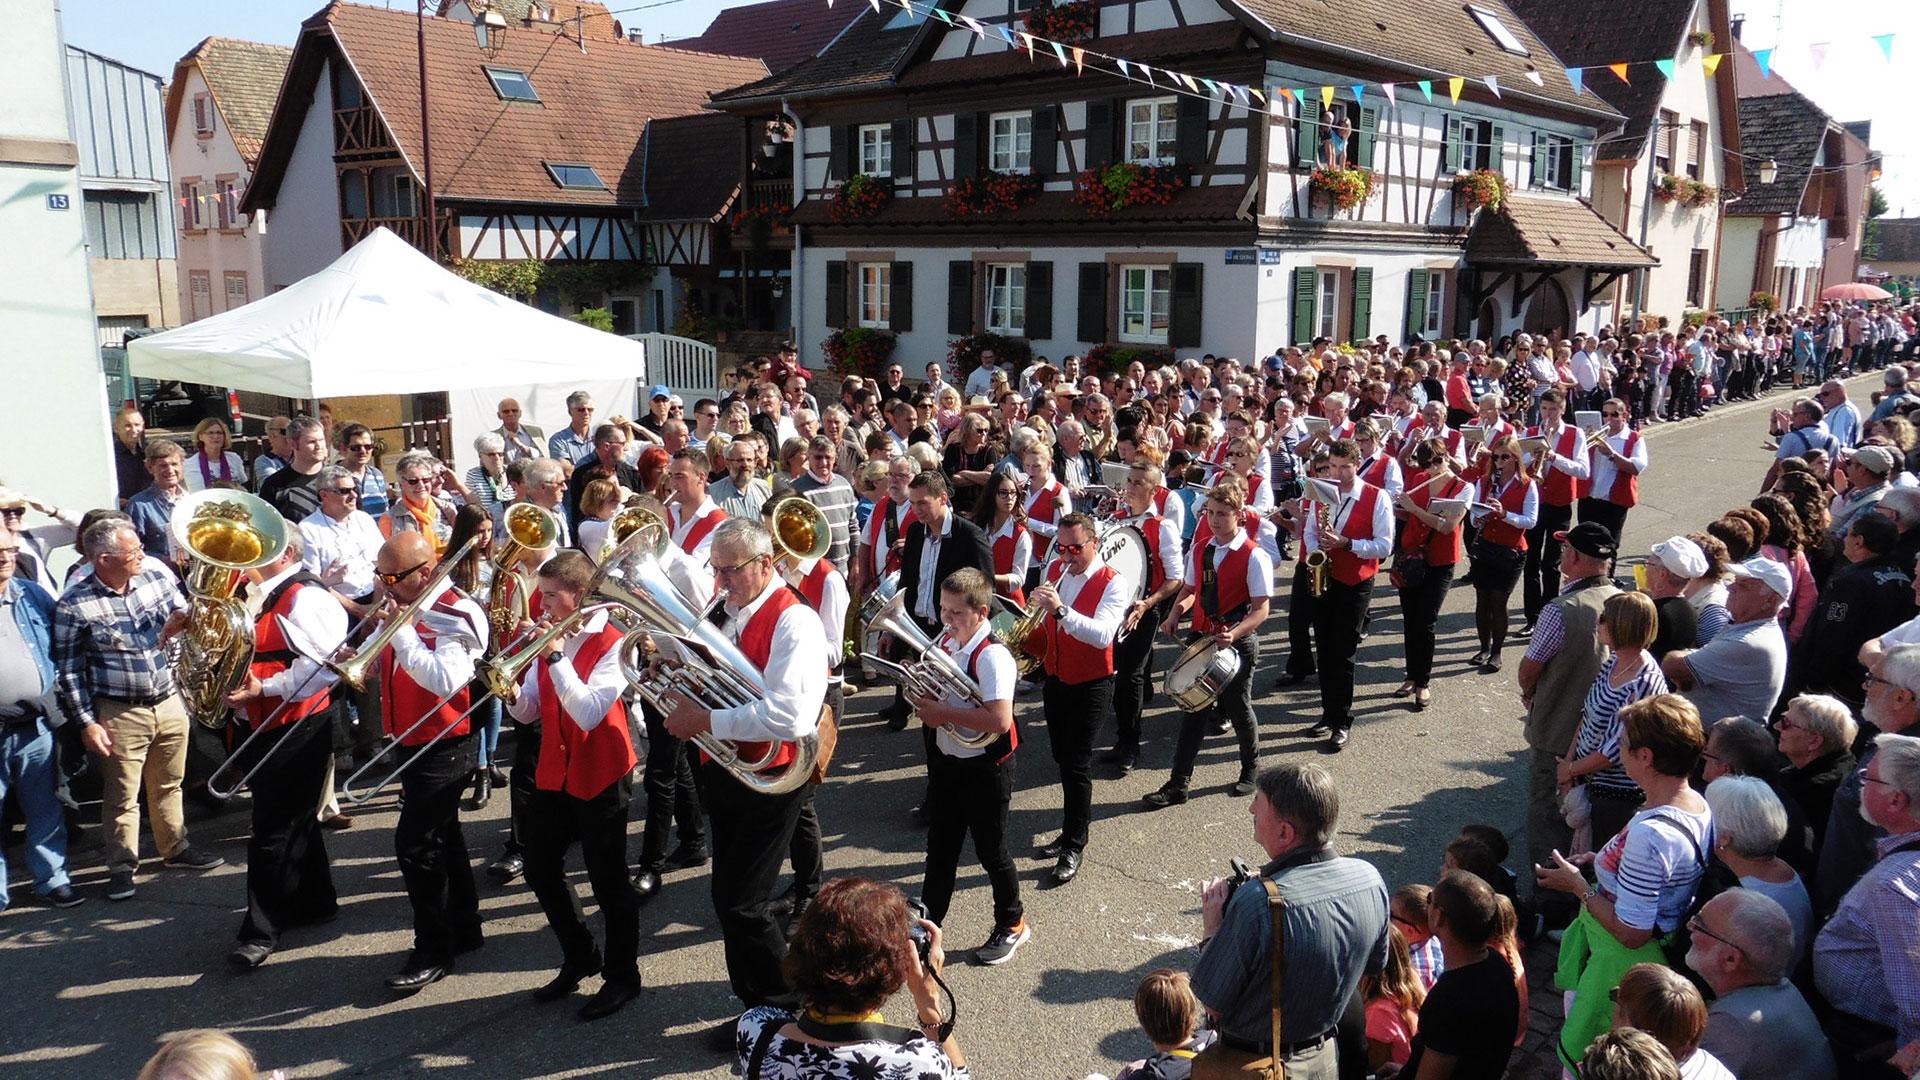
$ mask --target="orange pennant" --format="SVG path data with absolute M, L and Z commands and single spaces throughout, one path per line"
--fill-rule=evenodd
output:
M 1623 83 L 1630 83 L 1628 76 L 1628 63 L 1616 63 L 1608 65 L 1609 70 L 1613 72 Z

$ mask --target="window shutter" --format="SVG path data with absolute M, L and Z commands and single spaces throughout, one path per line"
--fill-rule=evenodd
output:
M 1534 132 L 1532 138 L 1532 153 L 1530 163 L 1530 183 L 1535 186 L 1544 185 L 1546 178 L 1546 155 L 1552 151 L 1551 143 L 1542 133 Z
M 1492 124 L 1490 128 L 1489 143 L 1487 160 L 1489 169 L 1499 172 L 1502 168 L 1504 141 L 1504 128 L 1498 124 Z
M 951 260 L 948 264 L 947 307 L 947 332 L 951 335 L 960 337 L 969 336 L 974 332 L 973 315 L 973 287 L 974 265 L 970 260 Z
M 979 170 L 979 119 L 976 113 L 956 113 L 954 120 L 955 143 L 954 176 L 956 180 L 977 177 Z
M 1168 339 L 1169 345 L 1175 347 L 1198 347 L 1201 343 L 1203 265 L 1198 263 L 1176 263 L 1172 265 Z
M 1054 174 L 1056 161 L 1056 108 L 1049 104 L 1035 110 L 1032 118 L 1031 141 L 1031 173 L 1037 177 L 1047 177 Z
M 1111 99 L 1095 99 L 1086 101 L 1086 144 L 1083 156 L 1084 168 L 1096 170 L 1105 168 L 1113 163 L 1116 119 L 1116 112 L 1121 106 Z M 1098 341 L 1103 339 L 1086 337 L 1082 340 Z
M 1107 294 L 1108 268 L 1104 262 L 1084 262 L 1079 264 L 1078 297 L 1078 340 L 1088 343 L 1101 343 L 1107 340 L 1108 299 Z
M 1371 336 L 1371 309 L 1373 270 L 1369 267 L 1356 267 L 1352 275 L 1352 294 L 1350 339 L 1356 341 L 1363 340 Z
M 1350 155 L 1350 165 L 1361 168 L 1372 169 L 1373 153 L 1379 126 L 1379 112 L 1376 106 L 1363 106 L 1360 111 L 1359 121 L 1355 133 L 1352 153 Z
M 829 328 L 844 328 L 848 321 L 848 286 L 849 264 L 840 260 L 831 260 L 826 263 L 825 323 Z
M 894 262 L 890 264 L 890 310 L 889 329 L 897 333 L 912 331 L 913 285 L 913 264 L 909 262 Z
M 1451 175 L 1460 171 L 1463 154 L 1463 144 L 1462 122 L 1459 117 L 1449 116 L 1445 122 L 1445 132 L 1442 164 L 1444 173 Z
M 1317 270 L 1312 266 L 1295 268 L 1292 288 L 1293 316 L 1292 344 L 1305 346 L 1313 339 L 1316 320 L 1316 296 L 1318 280 Z
M 1309 98 L 1299 101 L 1295 123 L 1295 142 L 1294 165 L 1295 169 L 1311 169 L 1317 161 L 1320 142 L 1320 127 L 1321 105 L 1317 99 Z
M 1208 127 L 1211 108 L 1211 97 L 1181 96 L 1178 100 L 1176 116 L 1176 160 L 1183 169 L 1200 172 L 1206 164 Z
M 1582 191 L 1583 151 L 1579 146 L 1569 141 L 1564 148 L 1567 155 L 1568 165 L 1563 174 L 1568 178 L 1568 190 L 1577 195 Z
M 892 123 L 891 136 L 891 154 L 890 171 L 892 178 L 899 180 L 911 180 L 913 175 L 913 164 L 912 143 L 914 122 L 910 119 L 897 119 Z
M 1423 334 L 1427 319 L 1427 307 L 1429 280 L 1429 271 L 1422 269 L 1410 270 L 1408 277 L 1408 294 L 1406 324 L 1403 337 L 1408 340 Z
M 855 129 L 848 125 L 832 125 L 830 129 L 830 179 L 844 181 L 853 175 L 853 161 L 852 146 L 855 136 Z
M 1031 341 L 1043 340 L 1052 338 L 1053 266 L 1051 262 L 1042 261 L 1026 263 L 1025 309 L 1024 314 L 1025 337 Z

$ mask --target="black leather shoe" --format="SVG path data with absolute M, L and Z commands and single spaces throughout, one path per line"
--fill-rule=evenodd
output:
M 668 854 L 662 862 L 662 869 L 672 870 L 696 868 L 706 865 L 710 857 L 709 851 L 705 845 L 680 845 Z
M 579 1018 L 584 1021 L 598 1020 L 614 1014 L 640 994 L 640 986 L 633 984 L 609 981 L 604 983 L 600 988 L 578 1011 Z
M 1307 729 L 1306 734 L 1310 736 L 1325 735 L 1331 731 L 1331 727 L 1329 723 L 1323 719 L 1317 722 Z
M 898 732 L 906 729 L 912 713 L 904 710 L 897 712 L 890 709 L 884 711 L 880 714 L 885 718 L 888 731 Z
M 1045 859 L 1059 858 L 1067 849 L 1064 844 L 1063 838 L 1057 838 L 1035 849 L 1035 857 Z
M 524 872 L 524 859 L 520 854 L 510 852 L 502 855 L 489 864 L 486 869 L 487 876 L 498 884 L 504 885 L 509 883 Z
M 1188 801 L 1189 795 L 1187 789 L 1169 784 L 1143 797 L 1143 804 L 1152 809 L 1160 809 L 1183 804 Z
M 1328 746 L 1331 751 L 1336 753 L 1342 750 L 1350 740 L 1350 731 L 1345 728 L 1333 729 L 1328 741 Z
M 449 964 L 425 963 L 410 955 L 405 968 L 385 980 L 387 988 L 402 993 L 414 993 L 445 977 L 452 970 Z
M 1118 774 L 1123 777 L 1128 775 L 1137 768 L 1137 753 L 1130 753 L 1115 764 L 1115 768 Z
M 252 941 L 241 941 L 228 953 L 228 961 L 233 967 L 244 970 L 250 970 L 259 966 L 267 959 L 273 950 L 272 946 L 264 942 Z
M 455 955 L 461 955 L 478 950 L 484 946 L 485 940 L 482 930 L 477 926 L 467 931 L 455 931 L 453 949 Z
M 1063 885 L 1069 883 L 1076 877 L 1082 861 L 1082 853 L 1076 850 L 1066 850 L 1061 853 L 1051 875 L 1053 882 L 1057 885 Z
M 492 781 L 489 769 L 481 768 L 474 772 L 473 794 L 467 802 L 465 808 L 470 811 L 477 812 L 485 809 L 490 801 Z
M 1314 673 L 1295 673 L 1289 672 L 1278 678 L 1274 684 L 1276 689 L 1286 689 L 1303 683 L 1314 676 Z
M 1231 794 L 1237 797 L 1243 797 L 1252 795 L 1257 786 L 1253 774 L 1242 774 L 1238 780 L 1230 788 Z
M 650 868 L 643 867 L 635 871 L 632 876 L 632 884 L 642 903 L 650 900 L 660 892 L 663 880 L 658 872 Z
M 602 965 L 600 958 L 596 956 L 589 961 L 578 964 L 564 964 L 552 980 L 533 991 L 531 995 L 536 1002 L 546 1003 L 557 1001 L 574 993 L 583 979 L 598 972 Z

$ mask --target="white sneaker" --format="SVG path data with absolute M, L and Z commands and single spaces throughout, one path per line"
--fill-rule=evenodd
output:
M 1022 919 L 1016 926 L 1010 929 L 996 928 L 984 944 L 974 951 L 974 962 L 986 966 L 996 966 L 1004 963 L 1012 958 L 1020 946 L 1031 938 L 1031 930 L 1026 920 Z

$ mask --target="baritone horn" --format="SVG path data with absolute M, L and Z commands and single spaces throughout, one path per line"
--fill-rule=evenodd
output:
M 229 710 L 223 699 L 243 681 L 254 656 L 254 627 L 245 605 L 233 595 L 247 571 L 278 561 L 288 544 L 288 523 L 270 504 L 252 494 L 228 489 L 209 489 L 184 496 L 175 506 L 167 526 L 174 546 L 188 556 L 183 580 L 191 602 L 176 667 L 186 712 L 199 724 L 215 730 L 226 725 Z
M 831 546 L 831 526 L 823 512 L 807 498 L 797 494 L 782 497 L 769 504 L 763 512 L 776 547 L 776 561 L 793 567 L 806 560 L 822 558 Z
M 551 548 L 557 543 L 560 531 L 559 521 L 553 512 L 532 503 L 520 502 L 507 507 L 502 520 L 505 541 L 491 559 L 494 571 L 486 600 L 490 629 L 496 641 L 504 642 L 529 611 L 528 589 L 526 580 L 515 568 L 525 551 Z
M 906 596 L 897 589 L 872 619 L 872 628 L 889 633 L 918 658 L 906 664 L 900 664 L 873 653 L 862 653 L 861 660 L 900 685 L 909 695 L 939 699 L 953 696 L 973 707 L 985 705 L 985 698 L 979 687 L 905 612 Z M 984 749 L 1001 736 L 995 733 L 949 726 L 948 734 L 967 749 Z

